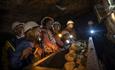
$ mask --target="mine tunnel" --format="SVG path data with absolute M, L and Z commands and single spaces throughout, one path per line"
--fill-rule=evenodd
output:
M 0 0 L 0 17 L 1 21 L 0 26 L 0 67 L 1 70 L 115 70 L 115 54 L 114 56 L 115 50 L 115 0 Z

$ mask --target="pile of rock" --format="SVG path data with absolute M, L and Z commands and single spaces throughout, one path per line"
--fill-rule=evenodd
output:
M 73 43 L 69 49 L 69 51 L 65 56 L 66 61 L 67 61 L 64 66 L 64 69 L 67 70 L 86 70 L 87 54 L 87 48 L 85 47 L 87 47 L 86 43 L 84 44 L 85 43 L 80 43 L 83 44 L 79 46 L 79 45 L 76 44 L 78 43 Z

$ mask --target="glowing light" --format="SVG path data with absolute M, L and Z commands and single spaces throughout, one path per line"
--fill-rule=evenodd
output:
M 66 40 L 66 43 L 70 43 L 70 41 L 68 40 Z
M 68 36 L 71 38 L 73 38 L 73 35 Z
M 39 39 L 40 42 L 41 40 L 41 38 L 37 38 Z
M 58 34 L 58 35 L 61 39 L 62 35 L 62 34 Z
M 96 32 L 93 30 L 91 30 L 90 33 L 93 34 Z

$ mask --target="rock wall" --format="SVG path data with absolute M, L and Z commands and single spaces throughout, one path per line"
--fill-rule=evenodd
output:
M 39 24 L 40 22 L 40 20 L 45 16 L 50 16 L 55 18 L 57 17 L 61 17 L 69 14 L 70 15 L 74 15 L 78 16 L 89 11 L 93 6 L 94 5 L 96 0 L 0 0 L 0 10 L 2 11 L 1 16 L 2 21 L 0 27 L 1 29 L 0 30 L 5 31 L 9 30 L 12 22 L 16 21 L 20 21 L 25 22 L 31 20 L 38 21 Z

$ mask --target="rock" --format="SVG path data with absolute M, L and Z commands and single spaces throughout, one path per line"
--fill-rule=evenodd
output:
M 77 50 L 77 45 L 73 43 L 69 49 L 70 50 L 72 50 L 77 51 L 78 49 Z
M 73 70 L 75 66 L 75 63 L 73 62 L 67 62 L 67 64 L 66 62 L 64 66 L 65 70 Z
M 77 55 L 76 54 L 72 49 L 70 52 L 69 50 L 69 53 L 65 55 L 65 59 L 69 62 L 74 61 Z

